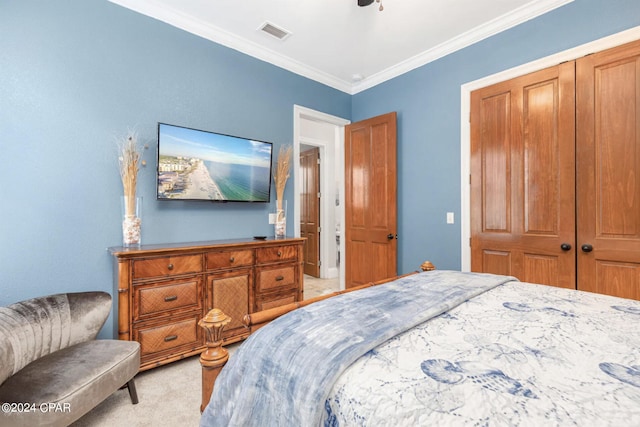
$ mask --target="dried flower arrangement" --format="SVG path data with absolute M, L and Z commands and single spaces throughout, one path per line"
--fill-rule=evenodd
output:
M 277 162 L 277 166 L 274 170 L 273 178 L 276 186 L 276 198 L 278 211 L 282 210 L 282 202 L 284 199 L 284 190 L 288 179 L 290 175 L 289 173 L 292 150 L 292 146 L 280 146 Z
M 119 155 L 118 159 L 119 163 L 120 174 L 122 181 L 125 198 L 134 198 L 136 195 L 137 177 L 141 158 L 141 152 L 138 146 L 137 139 L 137 134 L 134 132 L 130 132 L 123 140 L 118 142 Z M 132 215 L 136 212 L 127 211 L 125 215 Z
M 274 169 L 273 176 L 276 188 L 276 202 L 275 237 L 284 237 L 286 232 L 286 213 L 283 207 L 284 193 L 286 183 L 290 175 L 289 171 L 292 151 L 292 146 L 280 146 L 276 168 Z
M 136 133 L 130 131 L 126 137 L 118 142 L 119 157 L 118 157 L 120 173 L 123 186 L 123 242 L 125 245 L 136 244 L 140 244 L 140 237 L 141 219 L 136 216 L 136 196 L 137 178 L 142 156 L 140 147 L 139 147 Z

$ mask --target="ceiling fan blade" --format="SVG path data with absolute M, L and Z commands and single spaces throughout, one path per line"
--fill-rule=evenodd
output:
M 357 0 L 358 6 L 364 7 L 362 6 L 367 6 L 373 3 L 374 0 Z

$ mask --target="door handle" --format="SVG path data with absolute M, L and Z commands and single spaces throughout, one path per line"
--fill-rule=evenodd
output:
M 395 234 L 390 233 L 387 235 L 387 239 L 389 240 L 393 240 L 394 238 L 397 239 L 397 234 L 393 235 Z
M 590 244 L 583 244 L 581 247 L 581 249 L 582 251 L 587 253 L 592 251 L 593 250 L 593 246 Z
M 560 248 L 564 251 L 569 251 L 571 248 L 572 247 L 571 244 L 567 243 L 562 243 L 560 246 Z

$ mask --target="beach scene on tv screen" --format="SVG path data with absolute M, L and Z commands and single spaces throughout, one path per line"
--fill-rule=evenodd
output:
M 228 201 L 246 201 L 269 202 L 269 196 L 271 157 L 271 144 L 225 135 L 167 125 L 159 124 L 158 199 L 169 199 Z

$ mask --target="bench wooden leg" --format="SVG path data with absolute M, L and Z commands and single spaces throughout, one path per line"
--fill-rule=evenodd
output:
M 132 404 L 136 404 L 139 402 L 136 389 L 134 378 L 131 379 L 131 380 L 127 382 L 126 386 L 127 386 L 132 403 Z

